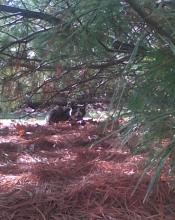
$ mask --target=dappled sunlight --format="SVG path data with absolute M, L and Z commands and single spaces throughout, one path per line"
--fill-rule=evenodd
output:
M 23 186 L 27 184 L 32 185 L 38 185 L 38 180 L 37 176 L 34 176 L 34 175 L 27 172 L 28 173 L 23 173 L 19 175 L 11 175 L 13 174 L 0 175 L 0 190 L 2 190 L 2 192 L 7 193 L 11 191 L 20 190 L 22 190 Z
M 62 0 L 58 1 L 52 0 L 41 1 L 37 0 L 1 0 L 0 5 L 0 146 L 0 220 L 175 220 L 175 113 L 174 109 L 175 97 L 175 31 L 175 0 L 145 0 L 141 1 L 133 0 L 109 1 L 101 0 Z
M 18 156 L 17 163 L 22 164 L 31 164 L 42 163 L 40 162 L 44 163 L 48 163 L 48 161 L 47 157 L 43 157 L 35 155 L 32 155 L 32 156 L 28 154 L 24 154 L 26 155 L 22 155 Z
M 162 182 L 164 189 L 163 191 L 156 190 L 151 196 L 151 200 L 144 205 L 143 201 L 151 176 L 147 174 L 143 179 L 135 194 L 131 197 L 142 171 L 142 163 L 147 156 L 143 154 L 133 155 L 125 148 L 121 147 L 118 139 L 107 139 L 96 144 L 91 144 L 99 138 L 97 125 L 88 123 L 83 127 L 72 127 L 67 123 L 61 123 L 55 126 L 46 126 L 25 125 L 25 131 L 30 132 L 30 135 L 26 133 L 21 136 L 16 126 L 12 133 L 1 138 L 0 147 L 1 156 L 0 159 L 0 181 L 1 199 L 0 206 L 4 208 L 5 215 L 10 216 L 12 211 L 15 210 L 15 219 L 19 219 L 20 214 L 26 217 L 36 214 L 36 220 L 40 218 L 40 212 L 35 212 L 35 207 L 42 211 L 43 216 L 63 216 L 67 220 L 69 215 L 74 216 L 88 216 L 88 219 L 95 219 L 95 216 L 114 216 L 114 219 L 120 219 L 124 212 L 126 216 L 135 216 L 135 215 L 147 217 L 152 213 L 159 216 L 159 207 L 157 206 L 150 208 L 153 203 L 161 193 L 167 202 L 166 206 L 171 207 L 172 201 L 168 200 L 168 196 L 171 192 L 165 182 Z M 51 211 L 47 214 L 48 206 Z M 117 207 L 117 214 L 115 211 Z
M 32 119 L 0 119 L 0 128 L 2 128 L 6 126 L 9 127 L 13 127 L 15 123 L 16 124 L 19 123 L 17 124 L 30 125 L 37 125 L 35 124 L 41 125 L 45 125 L 46 123 L 47 122 L 43 119 L 40 120 L 35 118 L 30 118 Z

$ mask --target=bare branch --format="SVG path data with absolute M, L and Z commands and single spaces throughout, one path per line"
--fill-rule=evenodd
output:
M 32 33 L 29 35 L 21 39 L 19 39 L 15 41 L 10 42 L 9 44 L 4 46 L 1 48 L 0 49 L 0 53 L 1 53 L 8 48 L 16 44 L 21 43 L 27 43 L 32 40 L 33 40 L 36 35 L 43 32 L 50 30 L 52 28 L 48 28 L 48 29 L 41 30 L 37 32 Z
M 19 12 L 22 17 L 29 18 L 39 19 L 47 21 L 47 22 L 56 24 L 61 22 L 61 19 L 48 14 L 43 13 L 41 12 L 37 12 L 29 10 L 19 8 L 15 7 L 8 6 L 4 5 L 0 5 L 0 12 L 16 13 L 14 14 L 18 13 L 19 16 Z

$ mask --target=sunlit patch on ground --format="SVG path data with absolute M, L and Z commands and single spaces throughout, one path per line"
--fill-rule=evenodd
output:
M 25 124 L 29 125 L 27 124 L 36 125 L 34 124 L 42 125 L 46 124 L 46 122 L 43 118 L 43 120 L 39 120 L 35 118 L 32 118 L 27 120 L 25 119 L 0 119 L 0 127 L 8 126 L 7 127 L 13 126 L 14 123 Z
M 145 176 L 135 194 L 131 196 L 140 176 L 142 169 L 140 166 L 145 158 L 145 154 L 132 156 L 126 149 L 122 149 L 119 142 L 114 139 L 105 140 L 93 145 L 93 142 L 97 140 L 99 136 L 97 125 L 89 122 L 83 127 L 72 127 L 67 123 L 62 123 L 55 126 L 49 126 L 44 124 L 26 123 L 21 127 L 10 124 L 7 134 L 2 135 L 0 142 L 0 207 L 4 207 L 0 214 L 0 220 L 8 220 L 6 219 L 20 220 L 24 219 L 51 220 L 59 219 L 64 220 L 73 220 L 77 219 L 90 220 L 99 220 L 103 219 L 112 220 L 116 219 L 121 220 L 131 220 L 136 219 L 140 220 L 152 219 L 158 220 L 162 219 L 171 220 L 175 220 L 175 211 L 174 207 L 175 199 L 175 195 L 170 189 L 168 184 L 164 181 L 160 182 L 159 187 L 155 188 L 149 200 L 143 205 L 143 201 L 150 179 L 150 174 Z

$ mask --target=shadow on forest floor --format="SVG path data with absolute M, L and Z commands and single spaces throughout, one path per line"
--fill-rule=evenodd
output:
M 84 127 L 78 126 L 71 127 L 68 123 L 62 123 L 56 126 L 36 125 L 13 125 L 1 136 L 0 147 L 0 219 L 3 220 L 11 219 L 16 220 L 29 219 L 34 220 L 53 220 L 57 219 L 70 220 L 94 220 L 103 219 L 116 220 L 140 219 L 175 220 L 175 193 L 171 191 L 168 184 L 165 180 L 161 180 L 154 190 L 148 201 L 143 204 L 143 201 L 151 176 L 146 174 L 135 194 L 131 195 L 138 181 L 142 169 L 142 165 L 145 155 L 137 155 L 133 156 L 127 151 L 119 147 L 120 143 L 113 139 L 103 141 L 92 147 L 93 141 L 97 139 L 99 132 L 96 124 L 88 122 Z

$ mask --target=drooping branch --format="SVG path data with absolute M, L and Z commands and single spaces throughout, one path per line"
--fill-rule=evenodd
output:
M 105 61 L 102 61 L 98 63 L 99 62 L 93 63 L 87 63 L 80 65 L 78 65 L 71 67 L 71 70 L 78 70 L 85 67 L 85 68 L 96 69 L 102 69 L 110 67 L 116 65 L 123 64 L 129 60 L 130 56 L 131 55 L 128 55 L 121 58 L 115 59 L 109 59 Z
M 15 7 L 3 5 L 0 5 L 0 12 L 3 12 L 12 13 L 16 15 L 16 13 L 17 13 L 25 18 L 31 18 L 44 20 L 50 23 L 52 23 L 57 24 L 61 22 L 61 19 L 48 14 L 43 13 L 41 12 L 37 12 L 25 9 L 23 9 Z M 2 17 L 1 18 L 2 20 Z
M 168 39 L 172 42 L 175 43 L 175 41 L 173 37 L 172 37 L 170 33 L 169 33 L 164 29 L 162 28 L 162 24 L 157 22 L 157 21 L 150 16 L 135 0 L 125 0 L 130 6 L 133 10 L 137 12 L 137 13 L 147 24 L 148 25 L 159 34 L 162 36 L 166 37 Z
M 0 53 L 1 53 L 5 50 L 16 44 L 23 43 L 28 43 L 28 42 L 33 40 L 38 34 L 51 30 L 51 28 L 46 29 L 40 30 L 39 31 L 32 33 L 29 35 L 21 39 L 16 39 L 18 40 L 13 41 L 6 45 L 0 48 Z
M 131 55 L 127 55 L 121 58 L 115 58 L 101 61 L 97 62 L 90 63 L 88 62 L 83 62 L 85 63 L 69 66 L 67 66 L 64 70 L 64 74 L 68 73 L 67 72 L 79 70 L 86 68 L 95 70 L 109 68 L 116 65 L 126 65 L 126 61 L 127 63 Z M 9 54 L 5 53 L 3 53 L 5 56 L 10 57 L 15 60 L 17 60 L 15 59 L 21 60 L 20 65 L 20 67 L 24 67 L 30 69 L 28 70 L 46 71 L 53 71 L 57 68 L 56 67 L 55 65 L 48 65 L 45 60 L 45 62 L 43 62 L 39 59 L 36 58 L 32 60 L 33 59 L 23 57 L 19 57 L 19 58 Z M 29 62 L 27 63 L 21 61 L 23 61 Z M 32 62 L 35 61 L 34 63 Z M 9 65 L 8 63 L 7 65 Z

